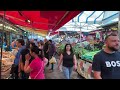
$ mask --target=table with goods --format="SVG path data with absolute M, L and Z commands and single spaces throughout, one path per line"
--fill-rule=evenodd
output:
M 81 54 L 81 59 L 78 60 L 78 65 L 77 72 L 86 79 L 93 79 L 93 77 L 92 64 L 94 55 L 100 51 L 98 50 L 94 51 L 88 51 L 88 52 L 83 54 L 82 56 Z
M 2 64 L 1 67 L 2 65 L 1 72 L 1 78 L 3 79 L 7 79 L 9 77 L 10 73 L 11 67 L 14 61 L 16 53 L 18 52 L 16 51 L 18 50 L 14 49 L 11 51 L 3 51 L 2 54 L 2 61 L 1 59 Z

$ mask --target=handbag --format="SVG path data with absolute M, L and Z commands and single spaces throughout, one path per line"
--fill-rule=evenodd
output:
M 39 74 L 41 72 L 43 65 L 44 67 L 43 63 L 42 61 L 42 66 L 39 71 L 34 78 L 35 80 L 36 78 Z M 30 79 L 31 79 L 30 75 L 29 78 Z
M 54 56 L 53 55 L 49 62 L 49 63 L 53 64 L 51 63 L 55 64 L 56 62 L 56 60 Z

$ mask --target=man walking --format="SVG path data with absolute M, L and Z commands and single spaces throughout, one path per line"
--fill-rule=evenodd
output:
M 92 67 L 92 68 L 94 72 L 94 78 L 97 79 L 120 79 L 120 52 L 118 51 L 119 49 L 120 44 L 119 37 L 117 34 L 111 33 L 113 34 L 108 35 L 105 40 L 105 43 L 106 47 L 94 56 Z

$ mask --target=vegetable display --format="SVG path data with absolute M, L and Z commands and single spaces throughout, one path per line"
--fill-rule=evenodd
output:
M 93 52 L 88 52 L 82 55 L 81 58 L 81 59 L 86 60 L 94 61 L 93 60 L 94 55 L 98 53 L 99 52 L 101 51 L 91 51 Z
M 88 52 L 90 52 L 82 47 L 81 48 L 79 44 L 75 44 L 77 45 L 73 46 L 73 51 L 77 58 L 80 58 L 81 56 L 82 55 Z M 66 44 L 62 44 L 58 46 L 57 48 L 57 52 L 60 56 L 61 53 L 63 53 L 65 45 Z
M 82 47 L 81 48 L 79 44 L 75 44 L 77 45 L 73 46 L 73 51 L 77 58 L 80 58 L 82 54 L 84 54 L 88 52 L 88 50 L 87 50 Z
M 65 45 L 66 44 L 62 44 L 58 46 L 57 48 L 57 52 L 60 56 L 61 53 L 63 53 Z
M 77 44 L 73 46 L 73 51 L 77 58 L 77 59 L 82 58 L 80 59 L 92 61 L 95 54 L 99 52 L 100 50 L 96 48 L 94 48 L 94 52 L 92 49 L 92 51 L 88 50 L 83 47 L 80 46 L 80 44 Z M 60 45 L 59 45 L 57 49 L 57 53 L 60 55 L 62 53 L 63 53 L 65 45 L 66 44 L 62 44 Z

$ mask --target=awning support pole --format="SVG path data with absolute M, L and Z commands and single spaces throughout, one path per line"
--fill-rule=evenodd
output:
M 1 78 L 1 72 L 2 60 L 3 48 L 3 35 L 4 31 L 5 19 L 5 14 L 6 12 L 4 10 L 3 21 L 3 27 L 2 34 L 2 38 L 1 51 L 1 57 L 0 61 L 1 59 L 0 64 L 0 80 Z
M 81 44 L 80 48 L 81 48 L 80 52 L 82 56 L 82 38 L 81 35 L 82 37 L 82 32 L 81 27 L 82 29 L 81 24 L 80 22 L 80 46 Z

